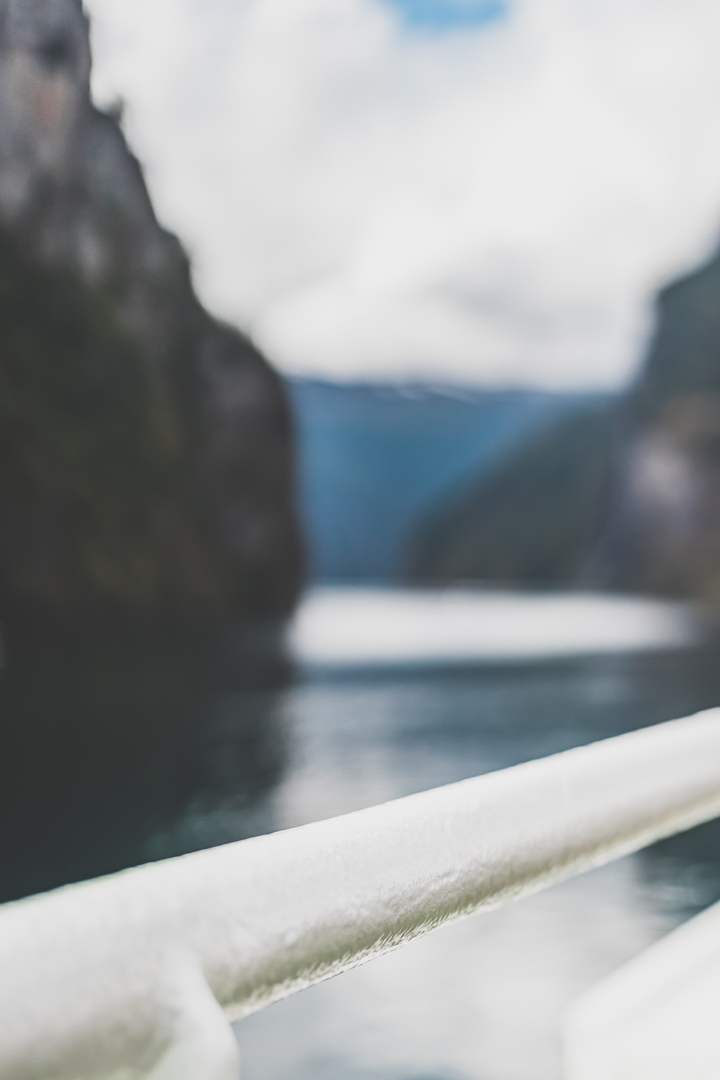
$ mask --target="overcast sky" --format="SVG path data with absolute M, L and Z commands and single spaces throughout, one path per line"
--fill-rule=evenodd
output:
M 124 129 L 144 165 L 160 219 L 178 233 L 193 257 L 198 292 L 212 311 L 246 328 L 284 371 L 344 378 L 424 378 L 494 385 L 537 385 L 568 388 L 620 386 L 636 369 L 650 326 L 650 298 L 659 284 L 708 255 L 720 229 L 720 4 L 715 0 L 362 0 L 86 0 L 93 20 L 94 92 L 101 105 L 121 96 L 126 102 Z

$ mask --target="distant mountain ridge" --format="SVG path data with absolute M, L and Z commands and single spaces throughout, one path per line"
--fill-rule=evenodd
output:
M 397 581 L 411 573 L 413 577 L 436 576 L 408 563 L 425 523 L 461 494 L 497 474 L 523 450 L 577 415 L 583 415 L 601 399 L 591 394 L 560 394 L 520 390 L 494 391 L 415 384 L 334 383 L 309 379 L 293 379 L 287 383 L 295 413 L 299 452 L 300 509 L 306 532 L 312 578 L 322 581 Z
M 506 585 L 559 586 L 581 581 L 588 560 L 602 528 L 614 480 L 614 456 L 617 422 L 617 399 L 607 394 L 576 402 L 574 407 L 542 430 L 534 432 L 496 466 L 477 475 L 473 481 L 435 507 L 415 529 L 405 557 L 404 575 L 408 580 L 440 583 L 460 580 L 489 581 Z
M 491 580 L 514 584 L 579 584 L 621 591 L 698 599 L 713 608 L 720 608 L 720 251 L 704 265 L 661 290 L 657 300 L 656 326 L 646 359 L 634 386 L 619 397 L 580 402 L 557 423 L 535 432 L 494 467 L 439 502 L 416 527 L 407 552 L 406 573 L 414 581 Z

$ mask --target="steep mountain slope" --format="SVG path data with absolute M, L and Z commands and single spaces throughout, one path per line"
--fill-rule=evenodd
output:
M 623 458 L 607 523 L 589 569 L 593 581 L 608 586 L 668 594 L 699 597 L 714 604 L 720 603 L 720 254 L 702 268 L 667 287 L 659 296 L 656 331 L 642 375 L 628 398 L 624 412 L 625 444 Z
M 405 576 L 414 581 L 482 580 L 516 584 L 565 584 L 576 581 L 598 533 L 611 482 L 615 400 L 600 396 L 577 402 L 574 410 L 528 440 L 493 469 L 477 476 L 458 491 L 436 504 L 415 530 L 405 556 Z
M 700 599 L 712 605 L 720 605 L 720 253 L 701 268 L 665 288 L 658 296 L 656 330 L 638 382 L 621 398 L 568 421 L 531 442 L 489 476 L 484 476 L 435 508 L 416 531 L 407 554 L 408 576 L 421 580 L 469 578 L 515 582 L 579 582 L 598 587 Z
M 194 296 L 187 259 L 178 241 L 157 223 L 138 163 L 127 148 L 117 117 L 101 113 L 90 104 L 88 28 L 80 0 L 0 0 L 0 616 L 7 626 L 99 623 L 126 619 L 199 620 L 287 613 L 297 595 L 301 574 L 301 546 L 294 512 L 292 426 L 282 382 L 246 338 L 210 318 Z

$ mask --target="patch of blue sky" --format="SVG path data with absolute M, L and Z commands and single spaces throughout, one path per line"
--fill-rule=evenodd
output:
M 414 27 L 424 27 L 440 31 L 475 27 L 500 20 L 508 15 L 508 5 L 506 0 L 384 0 L 388 4 L 399 12 L 407 25 Z

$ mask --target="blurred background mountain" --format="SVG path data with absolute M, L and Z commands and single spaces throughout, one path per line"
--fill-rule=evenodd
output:
M 612 490 L 597 548 L 588 562 L 589 579 L 613 588 L 699 598 L 716 608 L 720 600 L 720 256 L 716 255 L 698 270 L 667 286 L 658 297 L 656 330 L 641 376 L 624 400 L 620 416 L 621 432 Z
M 427 385 L 335 384 L 296 379 L 289 384 L 298 419 L 301 468 L 301 500 L 315 579 L 322 581 L 491 582 L 525 586 L 579 585 L 700 599 L 715 607 L 720 601 L 720 256 L 663 289 L 657 301 L 656 329 L 637 379 L 625 393 L 496 392 Z
M 530 434 L 521 447 L 483 477 L 429 511 L 410 535 L 406 567 L 414 580 L 478 579 L 530 584 L 577 583 L 604 588 L 699 599 L 716 608 L 720 599 L 720 255 L 704 266 L 663 289 L 657 301 L 656 329 L 638 379 L 625 394 L 576 403 L 571 413 L 540 434 Z
M 292 422 L 281 380 L 245 336 L 209 317 L 194 295 L 187 258 L 178 240 L 158 225 L 138 162 L 127 147 L 116 113 L 100 111 L 90 103 L 88 22 L 79 0 L 24 4 L 4 0 L 0 12 L 0 615 L 9 637 L 134 620 L 171 624 L 287 614 L 296 599 L 301 579 L 301 544 L 294 512 Z

